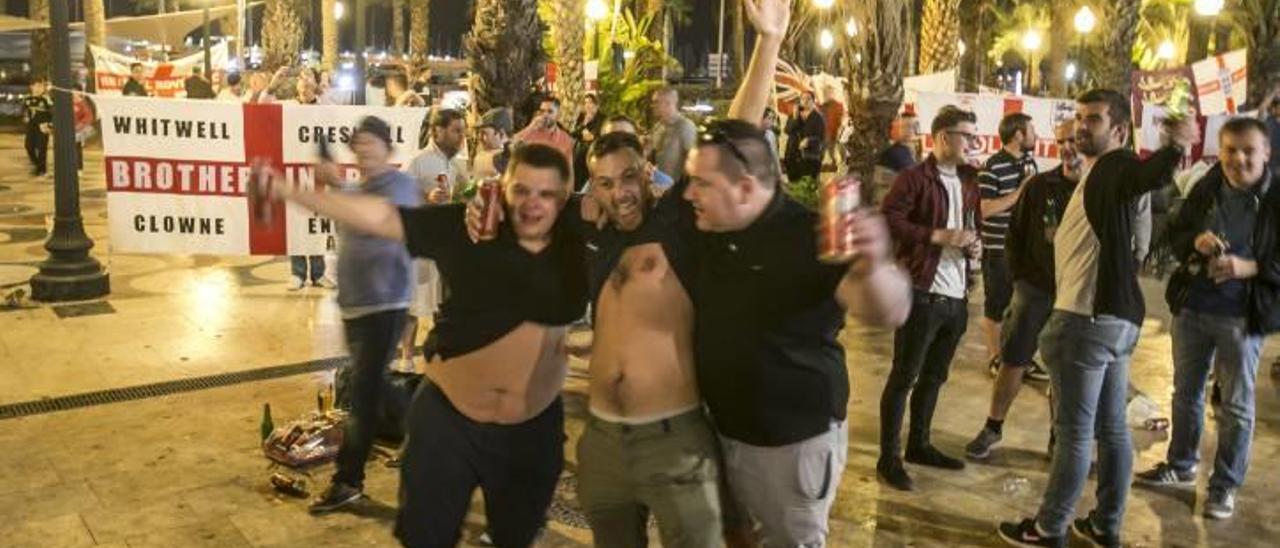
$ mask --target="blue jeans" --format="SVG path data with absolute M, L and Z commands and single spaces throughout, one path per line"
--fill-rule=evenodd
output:
M 1126 423 L 1126 408 L 1129 361 L 1139 333 L 1138 326 L 1126 320 L 1105 315 L 1092 318 L 1055 309 L 1039 341 L 1054 393 L 1054 431 L 1057 441 L 1053 454 L 1049 481 L 1036 521 L 1044 533 L 1055 536 L 1065 536 L 1088 475 L 1094 438 L 1100 443 L 1097 494 L 1098 506 L 1092 517 L 1094 526 L 1104 532 L 1115 533 L 1120 531 L 1131 478 L 1133 457 L 1129 432 Z
M 1242 485 L 1248 464 L 1255 417 L 1254 389 L 1263 336 L 1248 333 L 1245 319 L 1204 314 L 1184 309 L 1174 320 L 1172 331 L 1174 367 L 1174 394 L 1172 404 L 1172 436 L 1167 455 L 1168 464 L 1180 471 L 1191 470 L 1199 461 L 1199 445 L 1204 423 L 1204 397 L 1207 378 L 1212 365 L 1222 396 L 1222 405 L 1218 415 L 1218 445 L 1215 456 L 1214 469 L 1209 482 L 1210 488 L 1236 488 Z
M 325 270 L 324 256 L 320 255 L 314 255 L 312 256 L 290 256 L 291 270 L 293 276 L 299 278 L 305 282 L 309 281 L 314 283 L 319 281 L 324 276 Z M 310 277 L 308 277 L 308 263 L 310 266 Z

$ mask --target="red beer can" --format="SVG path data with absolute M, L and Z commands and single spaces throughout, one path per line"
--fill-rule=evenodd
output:
M 842 263 L 847 261 L 853 253 L 852 235 L 847 228 L 850 215 L 860 206 L 861 192 L 861 182 L 854 175 L 833 178 L 823 185 L 821 189 L 818 260 L 830 263 Z
M 482 222 L 479 235 L 481 239 L 490 239 L 496 237 L 498 229 L 500 208 L 502 207 L 501 185 L 497 179 L 485 179 L 479 183 L 477 192 L 482 201 Z

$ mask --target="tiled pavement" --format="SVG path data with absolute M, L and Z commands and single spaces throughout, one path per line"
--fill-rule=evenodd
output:
M 0 421 L 0 546 L 391 546 L 397 475 L 378 461 L 371 463 L 368 489 L 373 499 L 355 512 L 314 518 L 305 513 L 305 502 L 274 494 L 266 480 L 271 471 L 256 446 L 262 402 L 271 402 L 277 422 L 314 407 L 315 391 L 330 382 L 327 374 L 311 374 Z M 316 288 L 292 294 L 283 289 L 288 265 L 280 259 L 111 254 L 105 231 L 105 203 L 99 154 L 90 150 L 81 198 L 88 231 L 97 243 L 94 254 L 111 268 L 114 313 L 62 319 L 49 306 L 0 311 L 0 404 L 306 361 L 342 355 L 340 324 L 330 293 Z M 1033 513 L 1046 480 L 1047 411 L 1042 390 L 1025 391 L 1006 427 L 1006 440 L 990 462 L 952 473 L 913 468 L 919 490 L 908 495 L 881 488 L 875 480 L 878 396 L 889 367 L 889 336 L 851 326 L 844 335 L 854 396 L 849 404 L 850 456 L 832 519 L 831 546 L 986 546 L 996 544 L 993 522 Z M 1269 497 L 1278 490 L 1280 387 L 1264 365 L 1258 384 L 1259 412 L 1253 464 L 1236 519 L 1216 524 L 1197 514 L 1208 467 L 1194 490 L 1159 493 L 1135 488 L 1130 501 L 1124 538 L 1135 546 L 1267 546 L 1280 532 L 1280 508 Z M 26 177 L 19 135 L 0 134 L 0 292 L 20 286 L 44 255 L 42 246 L 52 202 L 51 181 Z M 935 438 L 941 447 L 957 453 L 983 423 L 989 390 L 974 308 L 972 322 L 939 406 Z M 1171 385 L 1167 318 L 1156 281 L 1144 281 L 1152 310 L 1134 359 L 1133 383 L 1167 409 Z M 572 449 L 564 483 L 542 546 L 586 546 L 591 540 L 574 508 Z M 570 445 L 582 427 L 584 381 L 577 375 L 566 389 Z M 1139 468 L 1161 459 L 1166 441 L 1160 433 L 1135 432 Z M 473 539 L 484 526 L 478 503 L 467 525 L 466 539 Z M 327 467 L 313 472 L 313 489 L 327 480 Z M 1203 444 L 1210 449 L 1215 440 L 1211 426 Z M 1269 343 L 1267 359 L 1277 355 L 1277 343 Z

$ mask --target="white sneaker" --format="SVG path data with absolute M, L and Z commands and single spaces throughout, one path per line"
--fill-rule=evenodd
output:
M 304 280 L 301 278 L 296 276 L 292 276 L 288 285 L 288 291 L 295 291 L 299 290 L 303 288 L 305 284 Z
M 1228 519 L 1234 514 L 1235 504 L 1235 495 L 1234 490 L 1218 488 L 1210 488 L 1204 508 L 1204 516 L 1213 519 Z
M 335 289 L 337 286 L 336 282 L 328 276 L 323 276 L 320 280 L 316 282 L 317 286 L 327 289 Z

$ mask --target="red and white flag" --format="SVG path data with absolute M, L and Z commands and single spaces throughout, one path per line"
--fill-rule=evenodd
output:
M 1191 67 L 1193 73 L 1202 116 L 1210 116 L 1218 114 L 1237 114 L 1239 109 L 1244 105 L 1247 99 L 1247 55 L 1245 49 L 1239 49 L 1194 63 Z
M 102 124 L 111 249 L 121 252 L 238 255 L 310 255 L 331 252 L 337 244 L 335 223 L 291 204 L 286 207 L 277 204 L 272 222 L 262 223 L 251 214 L 247 193 L 252 161 L 263 158 L 290 182 L 309 189 L 315 186 L 313 168 L 320 139 L 325 141 L 348 181 L 358 179 L 354 156 L 348 145 L 360 118 L 372 115 L 383 119 L 392 127 L 393 164 L 405 164 L 416 154 L 419 133 L 426 110 L 367 106 L 317 106 L 282 103 L 269 104 L 120 97 L 96 97 Z

